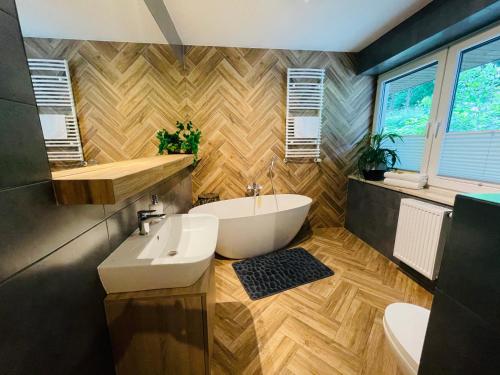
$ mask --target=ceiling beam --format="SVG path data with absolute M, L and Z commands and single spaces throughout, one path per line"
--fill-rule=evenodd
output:
M 358 62 L 358 74 L 380 74 L 446 45 L 456 40 L 500 20 L 500 0 L 434 0 L 426 6 L 375 41 L 357 54 Z
M 155 20 L 161 31 L 168 43 L 171 47 L 176 57 L 183 66 L 184 63 L 184 46 L 178 33 L 176 29 L 173 21 L 163 0 L 144 0 L 150 12 Z

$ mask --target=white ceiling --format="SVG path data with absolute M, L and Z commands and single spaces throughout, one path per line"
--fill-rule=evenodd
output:
M 431 1 L 427 0 L 164 0 L 184 44 L 189 45 L 199 45 L 342 51 L 359 51 Z M 161 43 L 167 43 L 142 0 L 16 0 L 22 29 L 24 36 L 78 39 Z
M 23 35 L 32 37 L 91 40 L 118 41 L 160 43 L 166 43 L 165 39 L 143 0 L 16 0 L 19 18 Z

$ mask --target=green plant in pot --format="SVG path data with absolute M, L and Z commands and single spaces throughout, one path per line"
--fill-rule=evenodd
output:
M 399 158 L 395 149 L 386 147 L 390 143 L 394 144 L 397 139 L 402 140 L 402 137 L 394 133 L 384 133 L 382 132 L 374 134 L 367 134 L 362 140 L 358 142 L 356 146 L 362 145 L 358 153 L 359 156 L 357 164 L 359 173 L 367 180 L 383 180 L 385 171 L 394 167 Z
M 193 165 L 196 166 L 198 162 L 198 153 L 201 136 L 201 130 L 195 128 L 190 120 L 185 124 L 178 121 L 177 120 L 176 125 L 177 130 L 173 133 L 169 133 L 166 129 L 161 129 L 156 133 L 156 137 L 160 142 L 158 147 L 159 149 L 159 154 L 164 154 L 165 152 L 169 154 L 193 154 L 194 156 Z

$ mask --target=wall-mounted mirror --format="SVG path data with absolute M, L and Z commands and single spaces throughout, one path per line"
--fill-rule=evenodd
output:
M 179 89 L 182 78 L 181 65 L 144 0 L 77 0 L 73 1 L 47 0 L 16 0 L 17 8 L 47 152 L 51 171 L 153 156 L 159 152 L 155 134 L 161 128 L 175 130 L 176 121 L 184 117 L 179 113 L 184 95 Z M 156 13 L 161 15 L 161 6 Z M 164 7 L 162 0 L 158 4 Z

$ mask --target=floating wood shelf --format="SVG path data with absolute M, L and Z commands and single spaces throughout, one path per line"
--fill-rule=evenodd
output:
M 114 204 L 135 195 L 140 192 L 169 177 L 192 164 L 194 155 L 164 155 L 105 164 L 60 171 L 52 173 L 53 182 L 56 198 L 59 204 Z

